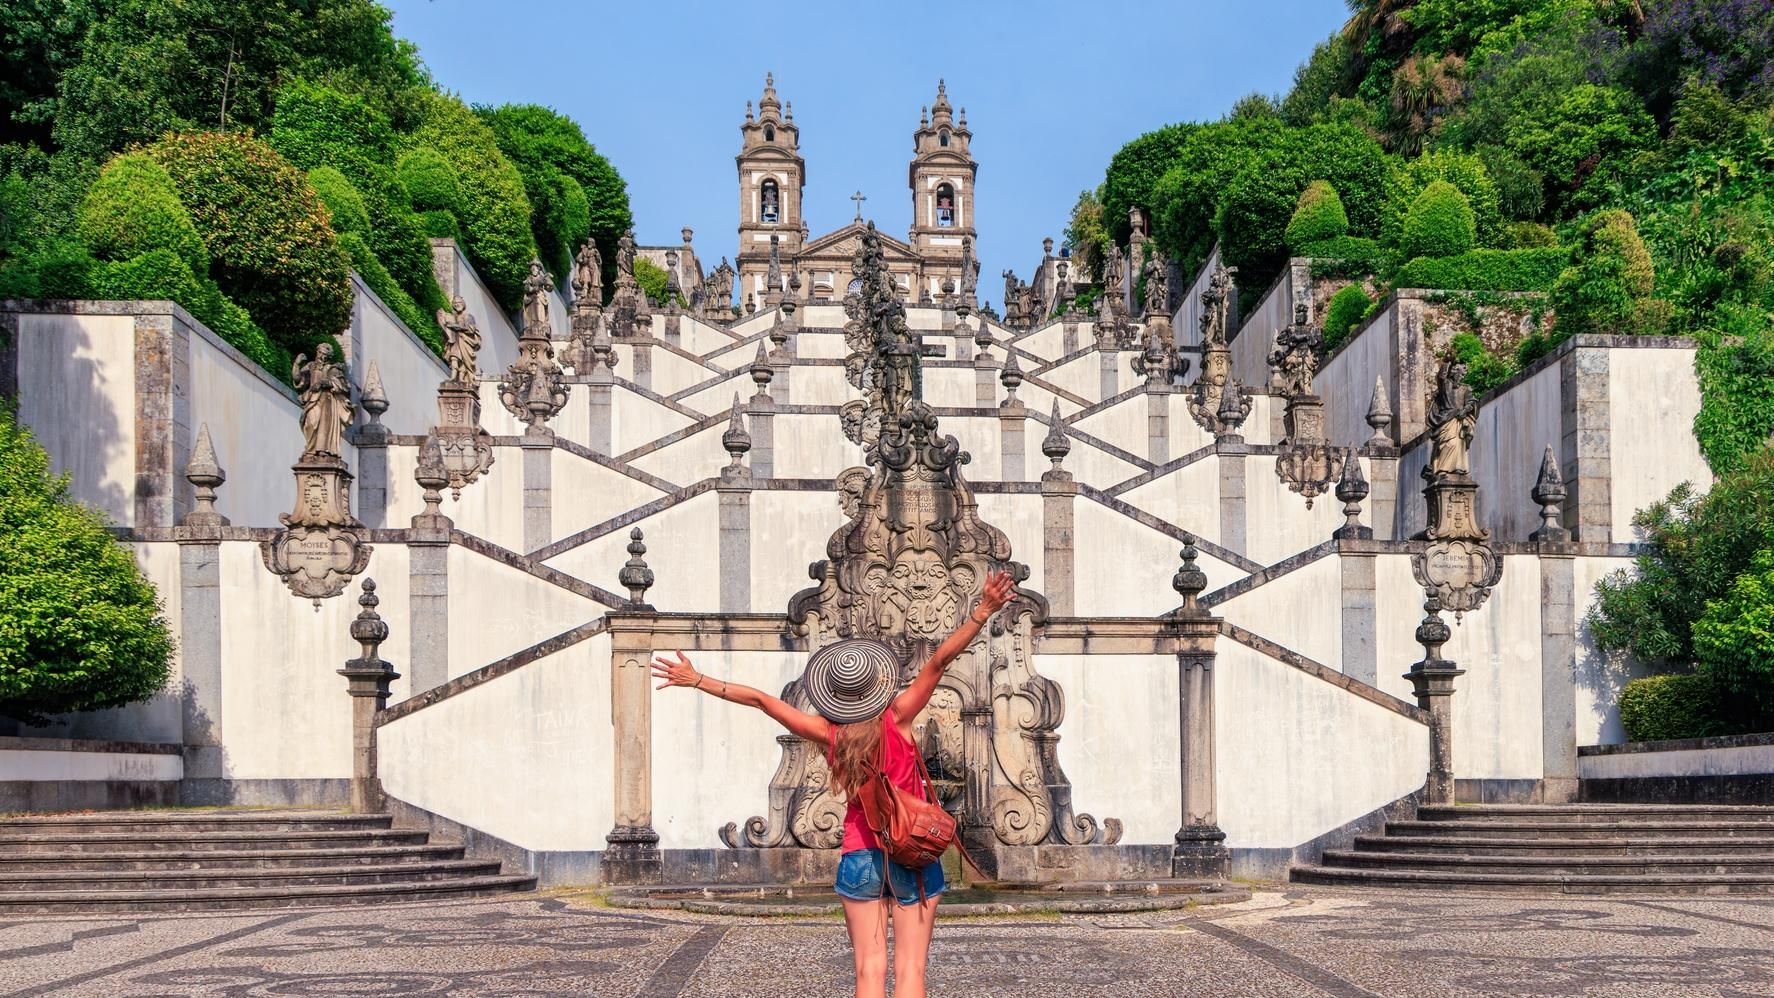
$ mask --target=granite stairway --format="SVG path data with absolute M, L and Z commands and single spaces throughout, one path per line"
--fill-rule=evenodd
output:
M 1325 885 L 1467 891 L 1680 894 L 1774 893 L 1774 807 L 1740 806 L 1573 804 L 1569 805 L 1468 805 L 1420 808 L 1415 820 L 1387 822 L 1384 835 L 1357 835 L 1351 849 L 1327 850 L 1318 865 L 1295 867 L 1291 876 L 1295 882 Z
M 503 874 L 500 862 L 467 859 L 462 844 L 431 841 L 428 832 L 394 829 L 389 815 L 354 815 L 322 810 L 200 810 L 192 809 L 0 817 L 0 915 L 169 911 L 359 904 L 478 896 L 533 889 L 535 877 Z

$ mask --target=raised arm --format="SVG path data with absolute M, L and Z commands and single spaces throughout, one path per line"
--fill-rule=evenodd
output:
M 663 680 L 656 689 L 678 686 L 699 690 L 726 701 L 760 710 L 797 736 L 823 744 L 830 742 L 831 726 L 824 718 L 800 710 L 758 689 L 705 676 L 696 670 L 688 658 L 679 650 L 674 661 L 661 656 L 654 659 L 652 665 L 653 677 Z
M 911 685 L 897 696 L 891 705 L 896 723 L 906 726 L 927 703 L 947 666 L 970 645 L 986 621 L 1010 600 L 1014 584 L 1007 572 L 993 572 L 988 578 L 979 602 L 965 622 L 944 640 L 922 667 Z

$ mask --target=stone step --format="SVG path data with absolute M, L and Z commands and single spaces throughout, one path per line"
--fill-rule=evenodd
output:
M 304 850 L 322 848 L 367 848 L 375 846 L 425 844 L 429 835 L 423 831 L 384 829 L 357 829 L 333 831 L 250 831 L 139 833 L 50 833 L 17 835 L 0 842 L 0 859 L 21 854 L 59 853 L 98 854 L 122 852 L 199 851 L 251 849 L 272 850 Z
M 379 865 L 315 866 L 278 868 L 241 868 L 226 870 L 120 870 L 75 872 L 67 871 L 0 874 L 0 904 L 16 893 L 39 893 L 46 890 L 63 891 L 187 891 L 196 889 L 427 882 L 499 875 L 500 862 L 465 859 Z
M 1425 806 L 1419 809 L 1417 819 L 1422 821 L 1501 822 L 1507 823 L 1528 820 L 1550 824 L 1589 823 L 1599 821 L 1647 821 L 1666 822 L 1717 821 L 1774 823 L 1774 806 L 1712 805 L 1561 804 L 1557 805 L 1481 805 Z
M 466 851 L 460 843 L 434 841 L 424 845 L 394 845 L 357 849 L 343 848 L 309 849 L 150 851 L 73 854 L 53 852 L 0 854 L 0 875 L 37 870 L 94 871 L 119 870 L 220 870 L 246 868 L 282 868 L 323 865 L 379 865 L 461 859 Z
M 185 890 L 123 890 L 19 892 L 0 895 L 0 915 L 53 914 L 100 912 L 187 911 L 371 904 L 471 897 L 530 890 L 537 884 L 534 876 L 499 875 L 428 881 L 407 881 L 391 883 L 295 885 L 243 888 L 197 888 Z
M 1518 856 L 1436 852 L 1432 853 L 1344 850 L 1326 850 L 1320 864 L 1329 867 L 1390 871 L 1431 870 L 1468 873 L 1519 873 L 1581 875 L 1623 875 L 1774 874 L 1774 852 L 1738 855 L 1634 855 Z
M 386 814 L 353 815 L 323 810 L 232 811 L 166 810 L 15 816 L 0 819 L 0 851 L 14 838 L 42 835 L 82 834 L 189 834 L 209 832 L 245 832 L 343 831 L 391 828 L 392 818 Z
M 1513 836 L 1507 838 L 1478 835 L 1445 836 L 1424 834 L 1407 836 L 1385 836 L 1363 835 L 1354 838 L 1354 848 L 1359 851 L 1504 855 L 1510 856 L 1615 855 L 1762 854 L 1774 852 L 1774 836 L 1763 838 L 1666 837 L 1638 838 L 1624 836 L 1547 838 Z
M 1494 873 L 1408 870 L 1370 870 L 1325 866 L 1302 866 L 1291 871 L 1294 882 L 1324 885 L 1522 893 L 1610 894 L 1722 894 L 1774 892 L 1774 874 L 1591 875 L 1544 873 Z
M 1477 820 L 1399 821 L 1386 823 L 1387 836 L 1433 836 L 1447 838 L 1471 837 L 1528 839 L 1671 838 L 1675 839 L 1706 838 L 1769 837 L 1774 834 L 1774 827 L 1759 821 L 1698 820 L 1692 821 L 1586 821 L 1581 823 L 1524 819 L 1510 820 Z

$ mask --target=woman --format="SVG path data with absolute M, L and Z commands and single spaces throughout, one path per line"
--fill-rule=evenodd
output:
M 854 960 L 858 998 L 886 996 L 887 920 L 893 920 L 896 996 L 923 998 L 925 968 L 936 906 L 946 883 L 939 861 L 917 871 L 886 860 L 877 837 L 865 819 L 858 792 L 882 766 L 893 786 L 924 796 L 916 749 L 911 739 L 914 718 L 928 702 L 947 666 L 970 644 L 986 621 L 1010 600 L 1014 583 L 1006 572 L 989 575 L 979 602 L 964 624 L 942 642 L 905 690 L 895 695 L 897 668 L 888 647 L 877 641 L 853 639 L 822 647 L 810 660 L 801 683 L 816 713 L 807 713 L 759 690 L 699 674 L 680 651 L 675 661 L 657 657 L 652 670 L 662 685 L 694 688 L 727 701 L 760 709 L 795 735 L 826 746 L 834 783 L 847 797 L 841 857 L 835 887 L 842 899 Z

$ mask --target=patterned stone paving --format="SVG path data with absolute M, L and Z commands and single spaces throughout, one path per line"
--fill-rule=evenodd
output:
M 933 995 L 1225 996 L 1512 995 L 1679 996 L 1774 996 L 1774 899 L 1484 897 L 1288 888 L 1259 889 L 1246 904 L 1151 914 L 944 920 L 938 927 L 929 977 Z M 136 917 L 100 916 L 0 921 L 0 995 L 134 996 L 216 998 L 299 995 L 577 995 L 670 998 L 681 996 L 827 996 L 848 991 L 849 960 L 840 923 L 833 919 L 752 919 L 611 910 L 576 895 L 530 896 L 384 907 Z

